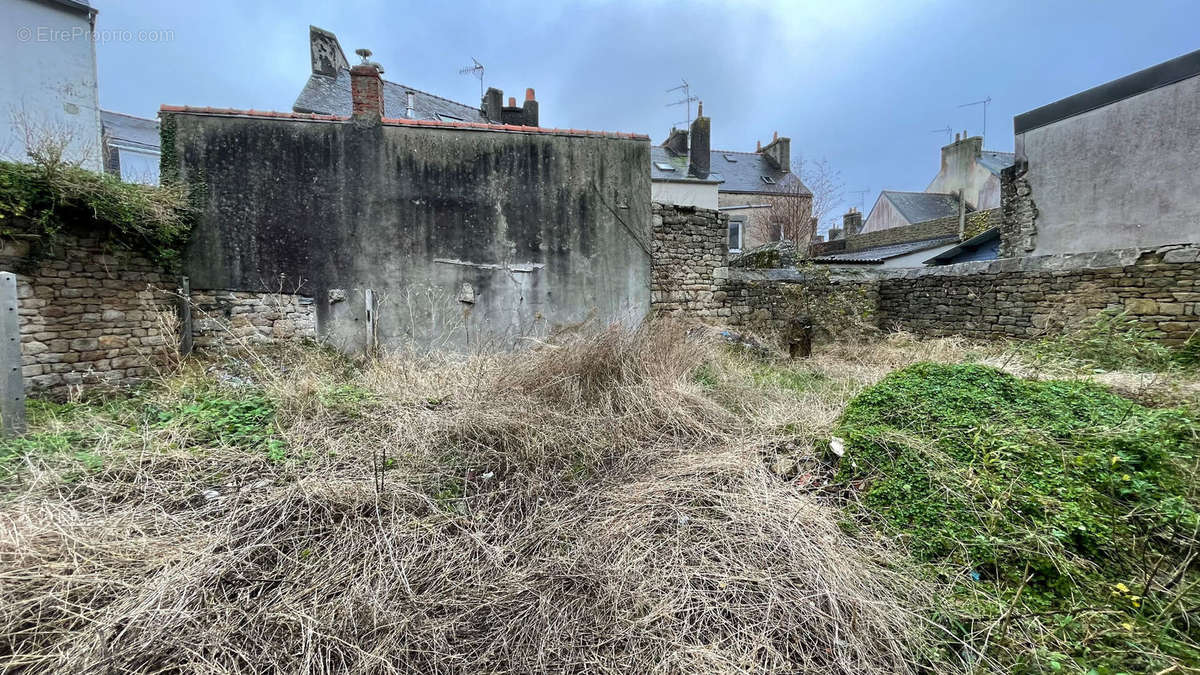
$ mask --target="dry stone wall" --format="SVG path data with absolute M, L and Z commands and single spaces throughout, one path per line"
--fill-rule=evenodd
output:
M 704 318 L 729 315 L 729 309 L 725 305 L 725 294 L 719 287 L 728 267 L 728 216 L 718 211 L 700 208 L 654 203 L 652 207 L 652 250 L 651 311 L 658 316 L 684 315 Z
M 179 277 L 143 256 L 124 249 L 113 250 L 83 230 L 60 233 L 52 245 L 37 251 L 37 239 L 12 232 L 0 245 L 0 268 L 16 273 L 22 348 L 22 370 L 29 393 L 59 395 L 96 386 L 111 387 L 131 385 L 141 381 L 176 351 L 179 338 Z M 228 347 L 315 336 L 315 313 L 311 300 L 294 294 L 205 292 L 192 291 L 194 344 L 201 348 Z

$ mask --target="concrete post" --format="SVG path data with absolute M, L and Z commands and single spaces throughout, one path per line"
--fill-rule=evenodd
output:
M 193 347 L 193 318 L 190 301 L 190 279 L 186 276 L 182 276 L 180 286 L 179 310 L 180 316 L 180 352 L 183 357 L 191 354 Z
M 366 327 L 367 332 L 366 339 L 366 350 L 368 355 L 373 355 L 376 350 L 377 328 L 377 319 L 375 303 L 375 295 L 372 289 L 365 289 L 365 305 Z
M 26 430 L 25 407 L 25 397 L 23 383 L 22 358 L 16 280 L 16 274 L 3 271 L 0 275 L 0 364 L 0 420 L 5 437 L 23 434 Z

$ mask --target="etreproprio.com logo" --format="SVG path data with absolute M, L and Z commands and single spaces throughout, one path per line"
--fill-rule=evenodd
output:
M 104 29 L 92 30 L 86 27 L 61 28 L 46 26 L 21 26 L 16 29 L 16 37 L 19 42 L 34 43 L 63 43 L 84 40 L 89 40 L 100 43 L 119 42 L 173 42 L 175 31 L 171 29 Z

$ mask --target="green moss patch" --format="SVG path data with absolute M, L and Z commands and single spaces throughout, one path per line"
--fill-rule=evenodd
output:
M 902 536 L 920 569 L 951 587 L 940 622 L 970 646 L 947 647 L 967 662 L 979 658 L 974 649 L 1014 671 L 1145 672 L 1200 662 L 1200 633 L 1192 614 L 1200 610 L 1200 574 L 1192 559 L 1200 550 L 1195 472 L 1200 456 L 1200 423 L 1185 411 L 1148 409 L 1085 382 L 1022 380 L 984 366 L 925 364 L 896 371 L 854 399 L 844 413 L 835 435 L 845 440 L 839 478 L 859 496 L 851 510 L 886 534 Z

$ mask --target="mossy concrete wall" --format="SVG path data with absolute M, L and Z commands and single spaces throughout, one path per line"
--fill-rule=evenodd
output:
M 184 262 L 195 288 L 241 291 L 283 290 L 315 297 L 320 336 L 348 352 L 367 346 L 366 290 L 374 292 L 380 346 L 505 347 L 595 318 L 604 321 L 641 320 L 651 302 L 649 141 L 641 139 L 381 125 L 164 112 L 171 145 L 163 154 L 202 197 L 202 211 Z

